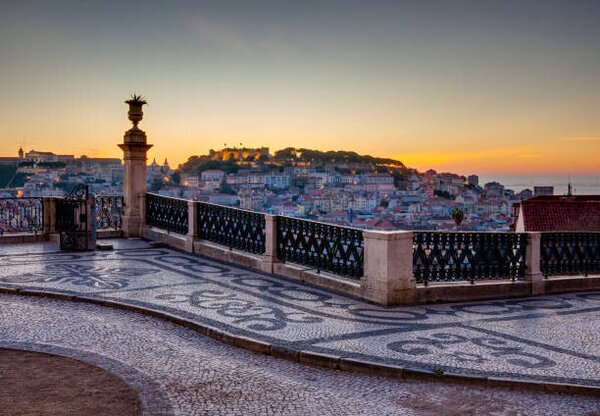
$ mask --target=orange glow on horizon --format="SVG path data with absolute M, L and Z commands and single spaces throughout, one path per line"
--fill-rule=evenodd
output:
M 358 151 L 356 153 L 399 160 L 408 167 L 416 169 L 421 172 L 431 169 L 441 172 L 451 172 L 464 175 L 473 174 L 503 175 L 520 174 L 537 174 L 546 175 L 561 174 L 584 175 L 600 175 L 599 163 L 600 157 L 600 141 L 587 139 L 579 141 L 587 145 L 582 148 L 572 145 L 571 140 L 557 140 L 550 146 L 537 150 L 530 146 L 464 151 L 429 151 L 393 154 L 385 154 L 380 152 Z M 183 163 L 192 155 L 208 154 L 210 148 L 217 150 L 220 146 L 209 146 L 204 149 L 198 147 L 196 151 L 179 150 L 179 146 L 168 146 L 169 140 L 161 140 L 153 141 L 149 134 L 149 143 L 154 145 L 148 155 L 149 162 L 154 158 L 161 161 L 166 157 L 173 168 Z M 26 147 L 26 152 L 32 149 L 60 154 L 74 154 L 78 157 L 84 155 L 91 157 L 122 158 L 122 152 L 118 149 L 116 140 L 112 145 L 105 148 L 85 149 L 81 151 L 54 145 L 34 145 Z M 357 150 L 347 147 L 335 148 L 331 146 L 323 147 L 304 145 L 296 147 L 306 147 L 324 151 L 333 150 Z M 294 144 L 272 145 L 262 144 L 269 147 L 271 153 L 286 147 L 294 147 Z M 16 149 L 11 152 L 2 152 L 3 156 L 16 156 Z M 254 143 L 247 146 L 254 147 Z
M 423 121 L 409 129 L 401 130 L 397 121 L 385 120 L 378 124 L 373 119 L 333 120 L 317 116 L 307 120 L 291 117 L 286 109 L 273 110 L 271 120 L 262 112 L 240 116 L 241 108 L 230 114 L 225 111 L 205 114 L 200 118 L 193 117 L 191 109 L 172 107 L 170 102 L 158 99 L 145 109 L 145 115 L 140 127 L 147 133 L 148 143 L 153 145 L 148 155 L 148 161 L 168 159 L 171 167 L 176 167 L 194 155 L 208 154 L 209 149 L 222 149 L 225 143 L 229 146 L 269 147 L 271 153 L 287 147 L 306 148 L 321 150 L 348 150 L 363 154 L 397 159 L 409 167 L 422 171 L 430 169 L 460 174 L 497 175 L 537 174 L 542 175 L 565 174 L 600 176 L 600 137 L 592 135 L 567 135 L 545 139 L 550 134 L 532 133 L 527 125 L 490 136 L 491 126 L 480 126 L 463 139 L 456 133 L 439 133 L 440 128 L 425 132 L 418 129 L 428 124 Z M 90 157 L 122 157 L 122 151 L 116 146 L 122 141 L 123 133 L 131 126 L 126 117 L 126 106 L 119 101 L 105 98 L 105 102 L 93 112 L 99 116 L 92 122 L 88 121 L 78 107 L 70 117 L 71 122 L 62 118 L 57 121 L 50 112 L 32 125 L 25 141 L 25 152 L 32 149 L 63 154 L 86 155 Z M 0 131 L 0 156 L 16 156 L 18 148 L 18 126 L 3 126 L 5 131 Z M 189 111 L 183 116 L 179 111 Z M 485 141 L 476 138 L 487 137 Z
M 522 174 L 540 174 L 544 175 L 561 174 L 586 175 L 600 175 L 600 142 L 588 141 L 596 144 L 594 149 L 582 148 L 565 145 L 568 141 L 557 140 L 550 145 L 536 149 L 530 146 L 457 152 L 424 152 L 400 154 L 392 157 L 395 159 L 400 160 L 408 166 L 421 171 L 433 169 L 439 172 L 445 171 L 462 174 L 497 174 L 501 175 Z

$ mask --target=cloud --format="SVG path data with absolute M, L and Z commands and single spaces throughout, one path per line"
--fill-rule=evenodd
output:
M 275 30 L 262 30 L 260 34 L 254 33 L 250 35 L 246 35 L 230 25 L 220 21 L 200 15 L 182 17 L 184 24 L 193 32 L 197 34 L 204 40 L 219 48 L 250 56 L 264 55 L 281 56 L 287 59 L 294 58 L 302 55 L 297 48 L 282 39 L 282 34 Z
M 185 17 L 186 24 L 195 32 L 208 41 L 221 48 L 224 48 L 248 55 L 255 55 L 256 51 L 254 47 L 239 33 L 228 26 L 214 21 L 203 16 L 196 15 Z

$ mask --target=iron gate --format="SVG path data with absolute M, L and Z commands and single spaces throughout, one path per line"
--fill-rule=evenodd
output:
M 57 200 L 56 209 L 56 228 L 60 235 L 60 249 L 72 251 L 77 250 L 89 250 L 88 244 L 88 217 L 88 206 L 87 201 L 89 194 L 89 189 L 87 185 L 79 184 L 64 198 Z

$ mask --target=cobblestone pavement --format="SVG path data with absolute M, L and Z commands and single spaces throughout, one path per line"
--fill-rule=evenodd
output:
M 194 255 L 163 248 L 153 248 L 141 240 L 115 240 L 116 249 L 112 252 L 64 253 L 56 251 L 56 245 L 48 244 L 8 245 L 0 246 L 0 286 L 52 291 L 110 300 L 163 311 L 205 326 L 283 347 L 431 371 L 439 371 L 480 376 L 518 378 L 539 381 L 600 386 L 600 292 L 493 301 L 387 308 L 377 306 L 305 285 Z
M 5 294 L 0 296 L 0 348 L 6 347 L 57 354 L 81 360 L 110 371 L 128 383 L 140 394 L 147 415 L 438 415 L 544 415 L 599 415 L 600 399 L 596 397 L 514 391 L 500 388 L 490 389 L 416 381 L 407 381 L 366 376 L 303 365 L 252 353 L 202 336 L 193 331 L 162 320 L 127 311 L 89 304 Z M 0 414 L 11 414 L 10 409 L 2 408 Z

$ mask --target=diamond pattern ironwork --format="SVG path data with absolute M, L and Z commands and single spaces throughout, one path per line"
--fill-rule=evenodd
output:
M 518 233 L 470 233 L 448 232 L 415 232 L 413 239 L 413 270 L 417 283 L 439 282 L 468 281 L 495 279 L 510 279 L 515 280 L 524 276 L 526 266 L 525 262 L 527 242 L 527 235 Z
M 255 212 L 212 204 L 206 203 L 198 203 L 197 218 L 197 231 L 200 238 L 235 249 L 251 253 L 262 254 L 265 252 L 265 218 L 263 214 Z
M 277 240 L 278 244 L 277 249 L 279 259 L 325 271 L 342 276 L 357 279 L 363 275 L 364 261 L 364 243 L 363 234 L 361 230 L 286 217 L 279 217 L 278 224 Z
M 186 235 L 188 232 L 188 201 L 180 199 L 161 196 L 153 194 L 146 194 L 146 223 L 151 226 L 179 234 Z
M 542 273 L 546 277 L 554 275 L 569 275 L 582 274 L 586 276 L 589 274 L 600 274 L 600 233 L 589 232 L 587 233 L 564 232 L 560 233 L 551 232 L 541 234 L 540 259 L 540 268 Z

